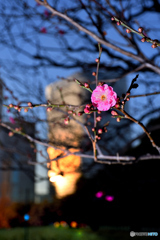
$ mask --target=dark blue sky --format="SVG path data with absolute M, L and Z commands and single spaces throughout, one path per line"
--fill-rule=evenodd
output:
M 2 79 L 9 88 L 14 92 L 14 96 L 20 101 L 30 101 L 34 103 L 41 103 L 46 101 L 45 96 L 45 89 L 48 84 L 54 82 L 58 77 L 66 77 L 82 69 L 79 67 L 71 68 L 67 67 L 63 68 L 57 66 L 49 65 L 46 58 L 56 59 L 59 64 L 63 63 L 67 65 L 73 64 L 76 59 L 86 62 L 95 62 L 97 55 L 90 44 L 89 38 L 86 40 L 83 33 L 80 38 L 75 29 L 68 31 L 68 26 L 63 20 L 60 24 L 56 17 L 47 17 L 45 13 L 46 9 L 42 6 L 38 6 L 34 0 L 27 0 L 25 8 L 23 2 L 15 1 L 4 1 L 1 8 L 0 17 L 0 30 L 1 34 L 0 39 L 0 73 Z M 159 13 L 148 12 L 148 13 L 138 17 L 133 25 L 136 29 L 138 23 L 147 30 L 151 28 L 148 34 L 152 38 L 160 39 L 160 31 L 159 27 L 160 17 Z M 133 52 L 137 52 L 126 45 L 126 41 L 118 34 L 110 24 L 110 20 L 104 24 L 104 29 L 107 33 L 106 39 L 110 42 L 119 46 L 124 49 Z M 156 84 L 146 85 L 146 75 L 140 73 L 138 78 L 139 88 L 135 90 L 133 94 L 141 94 L 156 91 L 160 91 L 160 84 L 158 88 Z M 159 106 L 159 98 L 157 95 L 152 102 L 153 97 L 149 97 L 145 100 L 141 98 L 130 101 L 131 107 L 134 106 L 144 105 L 143 112 L 137 110 L 136 117 L 140 118 L 147 108 L 148 100 L 150 98 L 152 103 L 148 106 L 152 109 Z M 154 53 L 160 53 L 158 48 L 152 49 L 150 43 L 142 43 L 137 35 L 138 46 L 142 49 L 145 56 L 151 58 Z M 22 113 L 28 120 L 35 121 L 35 116 L 41 119 L 46 119 L 46 109 L 34 110 L 34 115 L 30 112 L 26 114 Z M 63 10 L 72 7 L 78 3 L 78 1 L 67 0 L 67 5 L 65 0 L 60 0 L 57 4 L 58 10 Z M 81 20 L 86 19 L 88 22 L 87 28 L 95 32 L 95 27 L 90 26 L 90 20 L 83 9 L 77 13 L 71 14 Z M 77 48 L 86 46 L 90 47 L 90 51 L 84 51 L 72 53 L 65 51 L 66 43 Z M 102 51 L 102 62 L 108 66 L 112 64 L 125 67 L 125 63 L 118 60 L 111 61 Z M 42 122 L 36 128 L 39 133 L 37 136 L 45 137 L 47 132 L 46 124 L 42 133 Z M 136 12 L 140 6 L 140 1 L 135 2 L 134 0 L 129 3 L 131 4 L 130 11 Z M 9 97 L 6 103 L 11 103 L 16 104 L 16 102 L 9 93 L 8 91 L 4 91 L 4 95 Z M 159 82 L 159 77 L 154 75 L 148 75 L 148 82 Z M 10 115 L 14 117 L 13 113 L 7 114 L 5 108 L 3 112 L 6 121 Z M 135 74 L 130 74 L 127 78 L 129 82 L 135 77 Z M 155 63 L 160 67 L 160 55 L 156 58 Z M 43 56 L 44 60 L 40 63 L 37 55 Z M 122 1 L 123 7 L 127 5 L 129 1 Z M 42 28 L 46 28 L 46 33 L 41 32 Z M 146 123 L 149 120 L 146 118 L 142 120 Z M 39 154 L 37 159 L 42 160 Z M 147 1 L 147 4 L 150 5 L 151 1 Z M 46 189 L 46 187 L 41 187 L 41 189 Z M 141 129 L 134 127 L 139 131 Z M 119 25 L 119 29 L 123 28 Z M 117 55 L 121 56 L 119 52 Z M 104 1 L 104 7 L 106 1 Z

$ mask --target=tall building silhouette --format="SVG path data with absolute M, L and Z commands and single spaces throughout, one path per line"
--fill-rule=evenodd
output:
M 28 165 L 28 155 L 35 161 L 36 155 L 33 148 L 31 148 L 29 141 L 23 137 L 19 135 L 15 134 L 11 137 L 8 136 L 9 130 L 1 126 L 0 127 L 0 198 L 8 198 L 14 202 L 34 202 L 34 166 Z M 35 129 L 34 124 L 27 122 L 22 122 L 21 124 L 22 130 L 33 137 Z M 2 87 L 2 83 L 0 80 L 0 113 L 2 113 L 2 103 L 3 99 L 2 92 L 3 88 Z M 9 121 L 5 123 L 13 128 L 19 127 L 19 123 L 15 119 L 15 124 L 11 124 Z

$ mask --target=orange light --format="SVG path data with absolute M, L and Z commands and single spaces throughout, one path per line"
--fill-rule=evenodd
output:
M 65 221 L 61 221 L 60 224 L 62 227 L 67 227 L 68 225 Z
M 74 221 L 73 220 L 70 224 L 70 225 L 72 228 L 76 228 L 78 225 L 78 223 Z
M 47 150 L 47 151 L 51 160 L 61 156 L 63 157 L 61 158 L 56 161 L 51 161 L 49 165 L 50 165 L 50 170 L 48 171 L 48 175 L 50 179 L 55 188 L 56 194 L 57 197 L 60 198 L 65 197 L 63 196 L 69 195 L 74 193 L 76 189 L 76 184 L 77 180 L 81 177 L 81 173 L 79 172 L 78 171 L 78 167 L 79 169 L 81 163 L 81 159 L 80 157 L 73 154 L 66 156 L 65 155 L 64 148 L 60 149 L 55 149 L 51 147 L 50 146 Z M 78 152 L 80 150 L 72 148 L 68 150 L 72 153 Z M 63 177 L 61 174 L 59 173 L 63 173 Z
M 59 171 L 66 172 L 72 172 L 76 170 L 80 166 L 81 162 L 81 158 L 78 156 L 72 154 L 65 157 L 64 149 L 55 149 L 51 147 L 50 146 L 47 150 L 49 157 L 51 160 L 61 156 L 63 157 L 57 161 L 51 161 L 50 166 L 51 169 L 55 172 L 59 173 Z M 68 150 L 72 153 L 78 152 L 80 150 L 71 148 L 71 149 Z

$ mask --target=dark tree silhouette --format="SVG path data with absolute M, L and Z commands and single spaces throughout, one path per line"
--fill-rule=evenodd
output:
M 122 78 L 126 77 L 129 87 L 133 78 L 138 74 L 137 80 L 139 87 L 131 90 L 130 103 L 126 114 L 122 108 L 120 112 L 124 117 L 131 120 L 131 121 L 121 119 L 122 124 L 118 126 L 113 118 L 112 134 L 104 133 L 102 141 L 98 142 L 97 146 L 88 127 L 86 132 L 91 140 L 94 150 L 97 148 L 99 158 L 97 159 L 107 163 L 119 163 L 133 162 L 135 157 L 129 157 L 111 156 L 115 153 L 114 146 L 107 148 L 106 142 L 116 144 L 113 139 L 117 138 L 118 142 L 123 141 L 123 145 L 124 149 L 119 149 L 118 151 L 124 152 L 125 146 L 130 147 L 134 141 L 134 137 L 138 140 L 138 131 L 144 130 L 147 134 L 152 145 L 159 150 L 159 148 L 153 141 L 148 131 L 144 126 L 151 119 L 158 115 L 160 110 L 159 101 L 159 76 L 160 72 L 159 63 L 159 41 L 154 39 L 160 37 L 159 29 L 159 25 L 155 24 L 159 21 L 159 1 L 132 0 L 128 1 L 121 1 L 117 0 L 111 1 L 82 0 L 72 1 L 51 1 L 29 0 L 27 1 L 4 1 L 0 7 L 0 18 L 1 22 L 0 29 L 1 33 L 0 37 L 1 53 L 0 59 L 1 71 L 1 77 L 3 81 L 3 102 L 4 106 L 2 114 L 1 126 L 9 129 L 9 131 L 22 135 L 32 142 L 39 143 L 46 147 L 49 146 L 46 134 L 47 125 L 46 110 L 47 107 L 59 107 L 56 102 L 51 105 L 45 100 L 44 89 L 47 85 L 59 77 L 66 77 L 72 73 L 77 71 L 81 71 L 88 74 L 92 80 L 92 72 L 96 72 L 96 68 L 103 72 L 110 72 L 109 76 L 99 75 L 99 80 L 114 85 L 117 81 L 121 85 Z M 5 123 L 9 113 L 5 113 L 8 108 L 18 123 L 25 121 L 33 122 L 37 127 L 35 136 L 31 137 L 25 133 L 15 131 L 14 126 L 12 127 Z M 99 66 L 95 60 L 99 55 L 98 42 L 102 48 L 102 53 Z M 90 153 L 85 157 L 95 158 Z M 92 81 L 92 86 L 95 86 L 95 81 Z M 138 124 L 138 130 L 133 127 Z M 71 154 L 67 149 L 65 154 Z M 80 151 L 79 155 L 84 156 Z M 126 95 L 124 99 L 126 102 Z

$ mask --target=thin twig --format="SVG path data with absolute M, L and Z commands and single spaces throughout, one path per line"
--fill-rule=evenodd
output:
M 83 154 L 76 152 L 75 153 L 71 152 L 68 150 L 59 148 L 47 143 L 39 141 L 39 140 L 33 138 L 26 134 L 21 132 L 17 132 L 17 134 L 24 135 L 22 136 L 26 138 L 30 141 L 47 147 L 51 147 L 55 149 L 62 150 L 64 151 L 65 156 L 62 156 L 54 159 L 50 159 L 46 161 L 42 162 L 29 161 L 29 162 L 27 163 L 36 165 L 37 164 L 44 164 L 52 162 L 50 161 L 55 161 L 67 156 L 72 155 L 78 156 L 82 158 L 87 158 L 94 159 L 94 161 L 103 164 L 131 164 L 138 161 L 143 160 L 156 159 L 160 159 L 160 156 L 153 155 L 149 155 L 139 157 L 136 161 L 136 158 L 132 156 L 110 156 L 104 155 L 98 150 L 99 155 L 95 154 L 96 155 Z M 0 121 L 0 125 L 6 128 L 11 131 L 13 131 L 15 130 L 6 124 L 1 122 Z M 95 144 L 92 137 L 89 132 L 87 128 L 86 128 L 94 147 L 94 143 Z M 103 161 L 100 160 L 103 159 Z M 96 146 L 95 149 L 96 151 Z
M 147 42 L 149 42 L 153 44 L 154 44 L 155 40 L 153 40 L 149 38 L 145 35 L 144 36 L 143 32 L 141 32 L 137 31 L 129 26 L 125 23 L 119 19 L 115 17 L 112 18 L 115 20 L 115 21 L 120 23 L 120 25 L 121 25 L 128 29 L 132 32 L 136 34 L 137 34 L 143 38 L 145 38 Z M 160 44 L 157 40 L 156 42 L 156 45 L 159 46 L 160 46 Z
M 75 110 L 77 109 L 85 106 L 85 104 L 81 105 L 77 105 L 65 104 L 57 104 L 47 103 L 35 104 L 30 105 L 32 106 L 25 105 L 27 106 L 22 106 L 20 102 L 19 105 L 13 105 L 13 106 L 9 104 L 10 105 L 3 104 L 3 106 L 8 108 L 9 109 L 13 108 L 16 109 L 17 109 L 18 106 L 18 109 L 30 109 L 38 107 L 52 107 L 53 109 L 56 108 L 60 108 L 64 107 L 71 108 Z
M 144 63 L 142 64 L 135 69 L 131 71 L 126 73 L 119 77 L 111 79 L 104 79 L 98 81 L 105 82 L 116 82 L 130 74 L 137 72 L 145 68 L 146 68 L 146 63 Z
M 43 2 L 39 0 L 34 0 L 41 5 L 45 6 L 47 9 L 51 11 L 53 15 L 58 16 L 64 19 L 70 23 L 74 26 L 80 31 L 86 32 L 85 33 L 93 38 L 99 43 L 105 45 L 105 46 L 110 48 L 118 52 L 119 52 L 124 55 L 130 57 L 139 62 L 143 63 L 145 62 L 143 58 L 132 53 L 133 52 L 126 51 L 123 49 L 114 45 L 106 40 L 105 40 L 101 38 L 91 31 L 82 26 L 78 23 L 76 22 L 71 18 L 67 16 L 67 15 L 60 12 L 55 9 L 48 4 L 47 1 Z M 147 63 L 146 66 L 147 68 L 151 69 L 157 73 L 160 74 L 160 68 L 151 63 Z
M 6 128 L 14 133 L 22 136 L 29 140 L 30 142 L 34 142 L 34 143 L 42 145 L 46 147 L 51 147 L 55 149 L 61 149 L 59 148 L 54 146 L 48 143 L 43 142 L 32 137 L 25 133 L 21 131 L 14 131 L 16 130 L 5 123 L 1 122 L 0 121 L 0 125 L 5 128 Z M 71 152 L 68 152 L 70 151 L 65 150 L 64 151 L 66 154 Z
M 119 52 L 138 61 L 142 63 L 144 62 L 144 59 L 130 52 L 124 50 L 119 47 L 118 47 L 107 41 L 99 37 L 94 33 L 82 26 L 78 23 L 73 20 L 73 19 L 62 13 L 51 7 L 48 3 L 46 5 L 45 3 L 40 1 L 41 0 L 34 0 L 38 3 L 44 6 L 52 12 L 52 14 L 60 17 L 64 19 L 70 23 L 74 26 L 79 30 L 84 32 L 88 35 L 95 39 L 97 42 L 106 46 L 113 49 L 114 50 Z
M 93 149 L 94 156 L 95 162 L 97 159 L 97 154 L 96 143 L 96 139 L 92 137 L 87 127 L 85 126 L 86 131 L 90 140 L 91 140 Z
M 156 148 L 160 155 L 160 147 L 156 145 L 156 144 L 150 134 L 145 126 L 140 122 L 128 114 L 125 110 L 121 108 L 122 109 L 117 109 L 122 113 L 123 113 L 125 118 L 130 120 L 139 125 L 143 130 L 146 134 L 152 144 L 153 147 Z
M 144 97 L 149 96 L 156 95 L 160 94 L 160 92 L 154 92 L 152 93 L 143 94 L 135 95 L 130 95 L 129 98 L 131 98 Z

